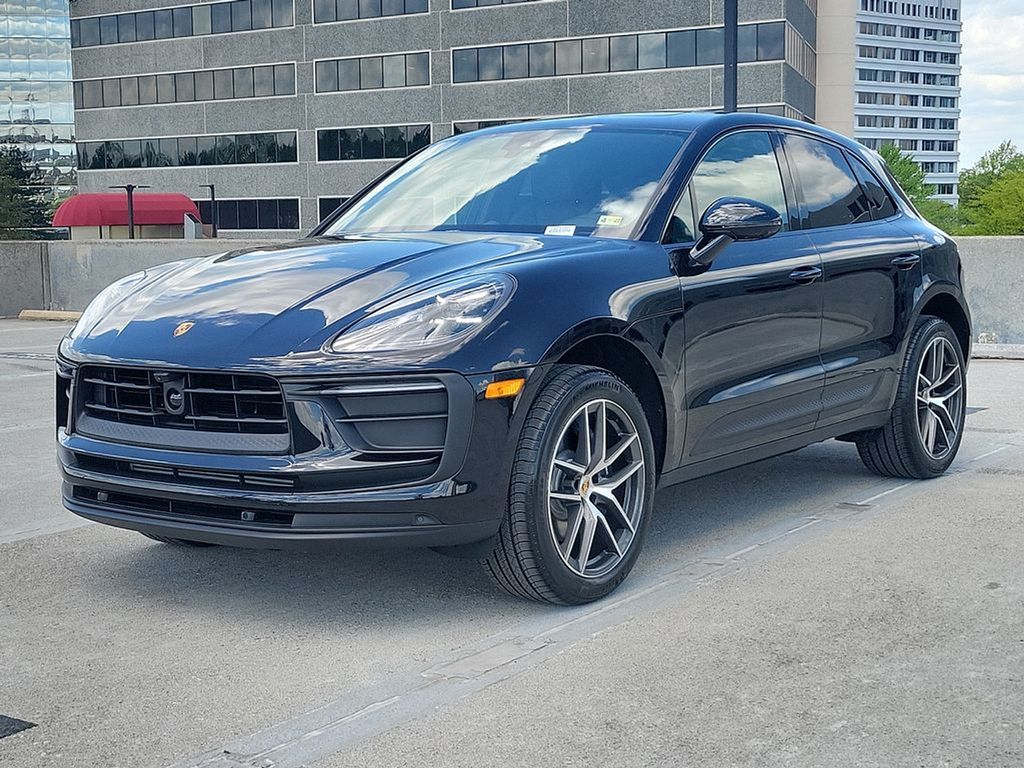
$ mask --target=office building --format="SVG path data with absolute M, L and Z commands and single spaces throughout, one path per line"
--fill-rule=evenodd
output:
M 667 109 L 721 109 L 724 30 L 720 4 L 674 0 L 358 0 L 239 0 L 185 4 L 159 0 L 118 0 L 114 14 L 109 0 L 77 0 L 73 8 L 72 33 L 81 190 L 91 192 L 130 182 L 147 184 L 162 192 L 183 192 L 203 201 L 208 194 L 202 185 L 215 184 L 221 236 L 293 236 L 312 227 L 344 198 L 429 141 L 494 123 L 557 115 Z M 815 120 L 815 0 L 741 0 L 739 98 L 742 108 Z M 205 220 L 211 218 L 210 205 L 202 203 Z
M 73 192 L 75 182 L 74 113 L 72 99 L 70 36 L 68 0 L 0 0 L 0 140 L 0 144 L 14 144 L 25 151 L 42 172 L 38 193 L 47 200 L 64 196 Z

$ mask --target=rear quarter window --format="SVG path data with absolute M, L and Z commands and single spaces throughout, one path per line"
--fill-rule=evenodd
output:
M 869 199 L 852 171 L 843 151 L 839 148 L 828 143 L 804 136 L 787 135 L 785 139 L 786 154 L 797 178 L 801 193 L 802 225 L 805 229 L 821 228 L 847 225 L 871 220 L 871 211 Z

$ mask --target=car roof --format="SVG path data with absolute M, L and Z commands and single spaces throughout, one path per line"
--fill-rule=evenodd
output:
M 857 154 L 863 155 L 865 151 L 863 146 L 842 135 L 807 122 L 766 114 L 742 112 L 733 113 L 690 111 L 661 111 L 657 112 L 601 114 L 537 119 L 480 129 L 471 133 L 512 132 L 542 128 L 570 129 L 575 128 L 613 127 L 627 129 L 670 130 L 701 134 L 709 138 L 731 128 L 755 127 L 772 128 L 786 128 L 816 134 L 844 146 Z

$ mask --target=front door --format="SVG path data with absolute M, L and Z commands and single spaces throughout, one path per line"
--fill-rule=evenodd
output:
M 821 259 L 808 237 L 790 226 L 790 208 L 772 135 L 766 131 L 741 131 L 717 140 L 698 165 L 669 228 L 669 239 L 678 239 L 697 230 L 694 223 L 713 202 L 724 196 L 741 196 L 771 205 L 783 215 L 784 231 L 763 241 L 732 243 L 702 273 L 682 277 L 685 337 L 686 438 L 681 464 L 692 464 L 811 430 L 819 414 L 824 375 L 819 356 L 822 302 Z

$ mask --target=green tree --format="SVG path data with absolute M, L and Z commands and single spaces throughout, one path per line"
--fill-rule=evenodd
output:
M 41 180 L 40 170 L 31 163 L 27 153 L 14 145 L 0 146 L 0 239 L 29 239 L 34 237 L 31 229 L 49 226 L 45 206 L 38 196 L 34 188 Z
M 925 183 L 925 174 L 918 163 L 908 154 L 904 152 L 895 145 L 890 143 L 882 144 L 879 152 L 900 186 L 915 205 L 930 198 L 935 192 L 934 187 Z
M 1024 156 L 1011 141 L 1005 141 L 997 148 L 984 154 L 975 166 L 962 172 L 959 187 L 961 216 L 965 224 L 973 228 L 979 227 L 982 220 L 991 221 L 990 211 L 986 211 L 986 205 L 983 201 L 993 186 L 1002 179 L 1010 175 L 1024 172 Z M 988 197 L 989 204 L 994 202 L 998 204 L 998 200 Z
M 1024 235 L 1024 170 L 1002 174 L 983 191 L 971 210 L 971 220 L 964 229 L 965 233 L 974 235 L 1013 236 Z
M 925 182 L 925 174 L 920 165 L 908 154 L 899 149 L 896 145 L 888 143 L 881 146 L 880 153 L 897 181 L 922 216 L 932 224 L 949 233 L 957 233 L 961 228 L 961 222 L 957 209 L 942 201 L 934 199 L 935 187 Z

